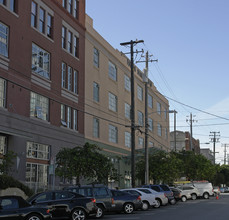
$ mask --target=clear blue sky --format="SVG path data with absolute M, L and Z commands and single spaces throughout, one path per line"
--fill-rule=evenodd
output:
M 130 49 L 120 46 L 120 43 L 132 40 L 144 40 L 144 44 L 139 44 L 134 48 L 139 50 L 143 49 L 154 55 L 153 59 L 158 59 L 159 63 L 153 63 L 149 64 L 149 76 L 159 91 L 164 95 L 169 98 L 170 108 L 178 110 L 177 119 L 177 130 L 189 131 L 189 126 L 186 121 L 186 116 L 192 113 L 197 116 L 193 118 L 199 122 L 193 122 L 193 137 L 200 140 L 201 143 L 209 142 L 209 137 L 210 131 L 220 131 L 221 135 L 220 142 L 216 146 L 216 151 L 221 152 L 215 155 L 219 163 L 223 156 L 223 149 L 220 144 L 229 143 L 229 0 L 86 0 L 86 12 L 94 21 L 94 28 L 114 47 L 126 53 Z M 173 101 L 173 99 L 186 105 L 211 113 L 226 119 L 221 119 L 217 117 L 203 113 Z M 212 149 L 212 144 L 208 145 L 201 144 L 201 148 L 208 148 Z M 170 115 L 171 119 L 171 131 L 173 131 L 173 115 Z M 142 70 L 144 66 L 138 65 Z

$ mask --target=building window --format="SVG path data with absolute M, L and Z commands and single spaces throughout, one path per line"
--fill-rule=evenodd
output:
M 99 138 L 99 119 L 95 118 L 93 118 L 93 135 L 95 138 Z
M 66 118 L 66 109 L 65 105 L 61 104 L 61 124 L 66 127 L 67 127 Z
M 72 91 L 72 67 L 68 66 L 68 90 L 71 91 Z
M 35 28 L 37 27 L 37 4 L 36 3 L 32 1 L 31 10 L 31 26 Z
M 76 94 L 78 94 L 78 75 L 79 75 L 78 71 L 74 70 L 73 77 L 73 92 Z
M 93 58 L 94 66 L 96 66 L 98 69 L 99 65 L 99 53 L 98 49 L 94 48 L 94 54 Z
M 99 102 L 99 85 L 95 82 L 93 82 L 93 100 L 97 102 Z
M 1 107 L 5 108 L 6 106 L 6 80 L 5 80 L 1 78 L 0 79 L 0 107 Z
M 161 114 L 161 105 L 158 101 L 157 103 L 157 112 L 160 116 Z
M 66 74 L 66 64 L 62 62 L 62 88 L 66 88 L 67 87 L 66 78 L 67 77 Z
M 74 8 L 73 15 L 77 20 L 78 18 L 78 0 L 74 0 Z
M 158 136 L 162 136 L 162 127 L 158 122 L 157 126 L 158 130 L 157 128 L 158 134 Z
M 41 8 L 40 7 L 39 18 L 39 30 L 41 33 L 45 33 L 45 10 Z
M 115 112 L 117 112 L 117 96 L 113 95 L 115 94 L 109 93 L 109 109 Z
M 149 142 L 149 147 L 154 147 L 154 143 L 150 141 Z
M 137 95 L 139 100 L 143 101 L 143 88 L 138 85 L 137 88 Z
M 33 92 L 31 92 L 30 103 L 30 116 L 33 117 L 34 117 L 47 121 L 49 120 L 49 99 L 43 96 Z
M 26 182 L 29 186 L 29 187 L 34 189 L 48 187 L 48 178 L 49 174 L 48 171 L 48 165 L 44 164 L 36 163 L 26 163 Z
M 72 13 L 72 9 L 73 5 L 72 7 L 73 3 L 72 5 L 72 0 L 68 0 L 68 11 L 71 15 Z
M 62 48 L 66 49 L 66 28 L 64 27 L 62 27 Z
M 150 131 L 153 131 L 153 120 L 150 118 L 148 118 L 148 126 L 150 127 L 148 127 Z
M 115 81 L 117 81 L 117 71 L 116 67 L 113 63 L 109 61 L 109 77 Z
M 168 131 L 166 127 L 165 130 L 165 139 L 168 139 Z
M 0 0 L 0 4 L 2 4 L 6 6 L 6 0 Z
M 144 117 L 142 112 L 138 111 L 138 124 L 141 126 L 145 125 L 144 124 L 143 119 L 144 121 Z
M 16 12 L 16 0 L 10 0 L 10 11 L 15 12 Z
M 78 51 L 80 51 L 78 49 L 79 45 L 79 41 L 78 37 L 74 36 L 74 46 L 73 50 L 74 48 L 73 54 L 75 57 L 79 57 Z
M 142 137 L 138 137 L 138 146 L 142 148 L 144 147 L 144 139 Z
M 153 97 L 152 96 L 148 94 L 148 107 L 153 108 Z
M 32 158 L 36 159 L 49 160 L 50 158 L 50 147 L 51 146 L 42 144 L 31 142 L 27 142 L 27 158 Z
M 62 0 L 62 6 L 66 9 L 67 8 L 66 1 L 67 0 Z
M 16 13 L 17 11 L 16 5 L 17 1 L 18 0 L 0 0 L 0 6 L 1 4 L 4 5 L 6 7 L 8 7 L 6 8 L 12 12 Z
M 125 132 L 125 147 L 131 148 L 131 134 L 129 132 Z
M 74 109 L 73 110 L 73 130 L 78 131 L 78 111 Z
M 109 125 L 109 141 L 113 143 L 118 143 L 118 131 L 117 127 L 113 126 L 114 125 Z
M 8 26 L 7 26 L 0 22 L 0 55 L 7 57 L 8 57 L 8 42 L 9 34 L 9 30 Z
M 70 128 L 71 128 L 72 124 L 72 116 L 71 107 L 67 107 L 67 127 Z
M 7 151 L 7 137 L 2 135 L 0 135 L 0 155 L 5 155 Z
M 124 76 L 125 90 L 130 91 L 131 89 L 131 82 L 130 77 L 129 77 L 126 75 L 124 75 Z
M 164 112 L 164 118 L 167 119 L 167 109 L 165 107 Z
M 125 103 L 125 117 L 128 119 L 130 119 L 130 114 L 131 108 L 129 104 L 127 103 Z
M 41 48 L 35 44 L 33 42 L 32 47 L 32 71 L 33 71 L 37 74 L 45 78 L 50 79 L 50 53 L 49 53 Z
M 68 32 L 68 52 L 71 53 L 72 53 L 72 34 L 69 30 Z
M 49 13 L 47 16 L 47 36 L 50 38 L 52 38 L 52 31 L 53 33 L 52 29 L 53 23 L 52 25 L 53 21 L 52 17 Z

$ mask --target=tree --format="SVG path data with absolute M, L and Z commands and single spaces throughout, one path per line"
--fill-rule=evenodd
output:
M 101 153 L 101 149 L 97 146 L 92 144 L 87 143 L 82 147 L 76 147 L 72 149 L 64 148 L 57 154 L 56 159 L 57 168 L 56 169 L 56 174 L 61 177 L 71 180 L 75 177 L 78 185 L 80 183 L 80 179 L 83 178 L 87 180 L 90 180 L 102 183 L 107 183 L 108 179 L 112 179 L 117 180 L 118 178 L 117 170 L 114 167 L 110 160 L 106 156 Z
M 0 173 L 4 174 L 8 174 L 12 167 L 14 163 L 13 161 L 16 157 L 16 153 L 15 153 L 12 151 L 8 151 L 6 154 L 1 156 L 2 163 L 1 161 L 0 166 Z

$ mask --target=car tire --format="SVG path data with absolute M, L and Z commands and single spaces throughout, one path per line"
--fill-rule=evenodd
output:
M 158 199 L 156 199 L 156 206 L 155 204 L 154 208 L 160 208 L 161 204 L 160 200 Z
M 25 219 L 28 220 L 43 220 L 42 216 L 39 215 L 39 214 L 33 213 L 35 214 L 31 214 Z
M 104 215 L 104 211 L 105 211 L 103 206 L 101 205 L 97 205 L 98 208 L 97 213 L 95 217 L 98 219 L 102 218 Z
M 176 200 L 174 199 L 173 199 L 168 202 L 172 205 L 175 205 L 176 204 Z
M 182 196 L 181 199 L 182 202 L 186 202 L 187 200 L 186 196 Z
M 74 220 L 85 220 L 86 218 L 86 213 L 83 209 L 77 208 L 73 210 L 71 214 L 71 219 Z
M 203 195 L 204 200 L 205 199 L 209 199 L 209 194 L 205 192 Z
M 142 210 L 145 211 L 149 209 L 149 205 L 148 201 L 143 201 Z
M 195 194 L 191 194 L 191 198 L 192 200 L 196 200 L 197 199 L 197 195 Z
M 134 207 L 132 203 L 126 203 L 125 205 L 124 203 L 123 211 L 124 209 L 124 213 L 129 214 L 133 213 L 134 209 Z

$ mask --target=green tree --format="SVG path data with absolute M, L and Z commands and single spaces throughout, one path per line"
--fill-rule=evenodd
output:
M 8 174 L 11 170 L 13 165 L 14 165 L 14 161 L 12 161 L 16 158 L 17 154 L 12 151 L 8 151 L 4 156 L 3 154 L 1 160 L 3 161 L 0 164 L 0 173 L 4 174 Z

